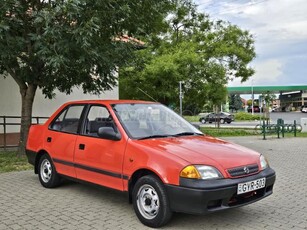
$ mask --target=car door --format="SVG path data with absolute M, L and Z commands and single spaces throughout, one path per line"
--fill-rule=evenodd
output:
M 112 127 L 115 132 L 119 132 L 111 115 L 106 107 L 101 105 L 90 105 L 87 110 L 81 135 L 77 137 L 74 160 L 76 169 L 77 178 L 86 181 L 120 190 L 123 190 L 123 179 L 125 177 L 122 173 L 122 167 L 126 142 L 122 137 L 121 140 L 111 140 L 102 138 L 98 136 L 98 130 L 102 127 Z
M 210 113 L 208 116 L 208 120 L 211 124 L 211 122 L 215 122 L 215 115 L 216 117 L 215 113 Z
M 71 105 L 64 108 L 59 114 L 51 123 L 47 131 L 46 135 L 45 144 L 45 148 L 51 157 L 55 165 L 56 169 L 58 173 L 72 177 L 76 177 L 75 168 L 74 170 L 73 160 L 75 147 L 75 143 L 77 138 L 77 134 L 80 126 L 81 115 L 84 109 L 85 105 Z

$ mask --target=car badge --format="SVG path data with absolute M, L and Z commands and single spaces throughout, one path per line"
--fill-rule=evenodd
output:
M 246 175 L 247 173 L 248 175 L 249 171 L 248 167 L 244 167 L 243 169 Z

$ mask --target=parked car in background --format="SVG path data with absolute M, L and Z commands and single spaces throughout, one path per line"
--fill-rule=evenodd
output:
M 307 113 L 307 106 L 302 106 L 301 108 L 301 112 L 306 113 Z
M 199 121 L 204 124 L 207 122 L 210 123 L 215 122 L 219 122 L 224 124 L 225 122 L 229 124 L 233 121 L 234 121 L 234 115 L 231 114 L 226 112 L 222 112 L 218 113 L 211 113 L 207 115 L 200 118 Z
M 34 164 L 34 171 L 38 176 L 41 185 L 47 188 L 51 188 L 61 185 L 61 178 L 68 178 L 79 181 L 83 181 L 121 191 L 128 195 L 127 201 L 133 204 L 136 215 L 144 225 L 157 228 L 166 224 L 171 219 L 173 211 L 194 214 L 203 214 L 243 206 L 260 200 L 272 194 L 275 180 L 275 172 L 269 165 L 265 157 L 260 153 L 226 141 L 205 135 L 176 113 L 160 103 L 129 100 L 93 100 L 70 102 L 65 104 L 61 107 L 49 118 L 45 124 L 31 126 L 28 137 L 26 151 L 29 163 Z M 61 197 L 61 189 L 56 194 Z M 263 203 L 259 212 L 265 207 Z M 114 213 L 114 218 L 120 218 Z M 118 202 L 113 205 L 122 205 Z
M 262 107 L 256 106 L 253 107 L 255 113 L 259 113 L 264 111 L 263 110 Z M 252 106 L 248 107 L 248 112 L 251 113 L 252 111 L 252 107 L 250 107 Z

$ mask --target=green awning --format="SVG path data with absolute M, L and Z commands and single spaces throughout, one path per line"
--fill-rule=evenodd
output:
M 275 94 L 287 92 L 302 91 L 307 90 L 307 85 L 294 85 L 290 86 L 249 86 L 227 87 L 227 89 L 229 94 L 251 94 L 253 90 L 254 94 L 261 94 L 268 91 L 272 93 L 277 93 Z

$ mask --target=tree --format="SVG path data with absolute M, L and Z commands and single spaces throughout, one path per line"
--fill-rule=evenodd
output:
M 201 109 L 207 102 L 214 98 L 220 97 L 219 104 L 226 99 L 226 94 L 218 95 L 222 92 L 216 89 L 224 88 L 228 80 L 235 78 L 239 78 L 243 81 L 247 80 L 255 71 L 247 65 L 255 56 L 252 36 L 246 31 L 242 30 L 236 26 L 222 21 L 211 21 L 207 15 L 197 12 L 195 6 L 188 2 L 179 2 L 175 10 L 166 19 L 168 27 L 164 33 L 160 34 L 154 34 L 146 40 L 148 45 L 146 49 L 137 52 L 137 61 L 120 71 L 120 98 L 150 99 L 150 97 L 167 105 L 178 105 L 179 94 L 178 89 L 179 81 L 183 81 L 184 105 L 196 107 Z
M 134 46 L 132 42 L 122 42 L 120 38 L 124 33 L 133 36 L 144 36 L 149 33 L 157 31 L 162 25 L 163 19 L 171 6 L 170 1 L 164 0 L 141 1 L 135 0 L 120 0 L 116 1 L 108 0 L 101 1 L 81 0 L 2 0 L 0 8 L 0 74 L 4 74 L 4 77 L 12 77 L 19 86 L 22 102 L 19 153 L 24 153 L 29 127 L 31 122 L 32 106 L 36 91 L 39 87 L 47 98 L 52 98 L 56 88 L 68 94 L 72 92 L 72 87 L 79 86 L 83 88 L 84 92 L 92 92 L 96 93 L 110 89 L 118 82 L 113 73 L 128 60 L 132 58 Z
M 241 98 L 239 94 L 232 94 L 231 96 L 230 94 L 229 108 L 232 110 L 237 110 L 235 111 L 242 109 L 242 102 Z
M 261 97 L 264 102 L 264 114 L 266 119 L 270 120 L 270 115 L 269 108 L 272 103 L 272 101 L 276 99 L 276 95 L 270 92 L 271 91 L 267 91 L 262 93 Z

